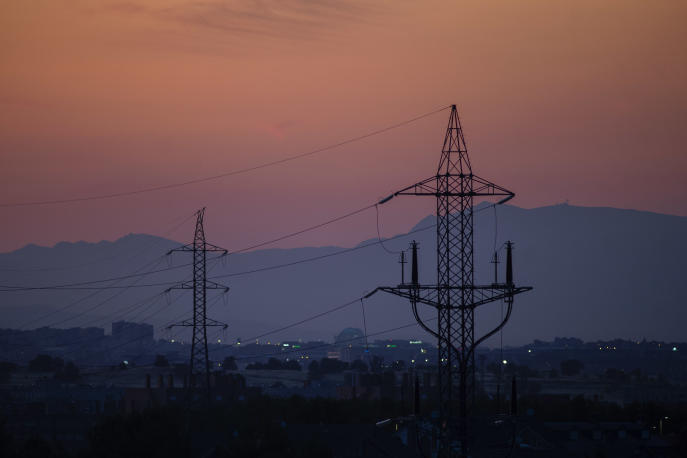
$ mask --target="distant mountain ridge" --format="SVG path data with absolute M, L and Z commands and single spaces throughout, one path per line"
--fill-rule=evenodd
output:
M 529 209 L 507 206 L 498 207 L 498 245 L 509 239 L 515 242 L 515 279 L 518 284 L 534 286 L 535 290 L 517 297 L 512 319 L 504 331 L 504 343 L 515 344 L 572 335 L 587 340 L 610 338 L 684 340 L 683 323 L 687 322 L 687 306 L 683 290 L 687 268 L 687 217 L 601 207 L 578 207 L 565 204 Z M 130 234 L 115 241 L 59 243 L 52 247 L 29 245 L 13 252 L 0 254 L 1 285 L 51 285 L 79 283 L 174 267 L 158 273 L 90 285 L 116 287 L 105 291 L 79 289 L 0 293 L 0 327 L 73 326 L 101 326 L 109 330 L 110 323 L 119 319 L 145 320 L 159 327 L 158 337 L 165 337 L 164 324 L 178 317 L 191 316 L 189 293 L 158 294 L 171 282 L 190 278 L 190 255 L 174 254 L 170 265 L 165 253 L 180 243 L 146 234 Z M 212 262 L 209 276 L 231 287 L 228 307 L 219 300 L 211 305 L 210 316 L 231 324 L 225 339 L 248 338 L 353 300 L 379 285 L 396 285 L 400 280 L 399 260 L 376 244 L 330 257 L 342 247 L 317 247 L 260 250 L 228 256 L 227 263 Z M 264 339 L 319 338 L 328 340 L 346 326 L 362 327 L 362 308 L 359 303 Z M 379 293 L 364 302 L 369 334 L 413 322 L 407 302 Z M 493 265 L 489 263 L 494 243 L 494 211 L 480 211 L 475 214 L 476 282 L 489 284 L 493 278 Z M 436 282 L 434 228 L 384 241 L 391 250 L 405 249 L 413 238 L 420 243 L 420 274 L 422 283 Z M 499 304 L 482 307 L 477 314 L 478 335 L 487 330 L 501 314 Z M 256 272 L 251 271 L 321 256 L 319 260 Z M 411 328 L 388 335 L 427 337 L 417 328 Z M 409 232 L 434 224 L 434 216 L 427 216 Z M 120 288 L 131 284 L 156 286 Z M 157 294 L 153 302 L 142 301 Z

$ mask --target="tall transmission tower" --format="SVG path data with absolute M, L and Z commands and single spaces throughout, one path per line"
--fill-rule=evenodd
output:
M 192 318 L 169 326 L 171 328 L 176 326 L 192 328 L 191 350 L 187 385 L 189 402 L 193 401 L 193 394 L 198 384 L 209 404 L 210 400 L 210 364 L 208 356 L 207 331 L 208 327 L 217 327 L 228 328 L 227 324 L 208 318 L 207 313 L 207 290 L 214 289 L 222 290 L 227 294 L 229 287 L 207 280 L 207 252 L 220 252 L 222 257 L 227 254 L 227 250 L 209 243 L 205 240 L 204 221 L 205 208 L 198 210 L 193 243 L 170 250 L 168 254 L 178 251 L 193 253 L 193 279 L 189 282 L 185 282 L 167 289 L 193 289 L 193 313 Z
M 475 397 L 475 347 L 502 328 L 510 317 L 514 295 L 530 290 L 532 287 L 516 287 L 512 279 L 512 243 L 507 243 L 507 282 L 480 286 L 474 284 L 473 206 L 474 198 L 501 198 L 496 204 L 501 204 L 514 197 L 514 193 L 474 174 L 470 162 L 456 106 L 452 104 L 450 116 L 436 175 L 400 190 L 382 200 L 381 204 L 398 195 L 429 196 L 436 198 L 437 284 L 420 284 L 417 272 L 417 244 L 412 244 L 412 276 L 410 284 L 404 282 L 394 287 L 379 287 L 366 297 L 380 290 L 409 300 L 418 324 L 437 339 L 438 350 L 439 452 L 442 457 L 467 456 L 471 435 L 469 420 L 474 411 Z M 478 306 L 502 300 L 507 304 L 507 313 L 501 323 L 484 336 L 475 339 L 475 310 Z M 437 309 L 437 326 L 433 329 L 425 323 L 418 312 L 418 303 Z

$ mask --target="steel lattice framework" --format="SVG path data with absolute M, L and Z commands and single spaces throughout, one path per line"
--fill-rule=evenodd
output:
M 193 312 L 192 319 L 183 321 L 170 326 L 192 327 L 191 349 L 188 378 L 188 385 L 189 401 L 193 399 L 192 393 L 199 383 L 203 392 L 209 403 L 210 397 L 210 364 L 208 356 L 207 327 L 218 327 L 227 328 L 227 324 L 208 318 L 207 313 L 207 289 L 218 289 L 228 293 L 229 287 L 207 280 L 207 252 L 221 252 L 222 256 L 228 253 L 226 249 L 208 243 L 205 238 L 204 223 L 205 207 L 197 211 L 197 216 L 193 243 L 171 250 L 168 254 L 178 251 L 193 252 L 193 281 L 182 283 L 169 289 L 193 289 Z
M 474 285 L 473 204 L 475 198 L 500 198 L 499 204 L 514 197 L 514 193 L 473 174 L 456 106 L 452 105 L 438 169 L 436 175 L 400 190 L 380 202 L 383 203 L 398 195 L 431 196 L 436 198 L 437 280 L 436 285 L 420 285 L 417 278 L 417 246 L 413 244 L 413 278 L 411 284 L 402 284 L 395 287 L 380 287 L 367 296 L 379 290 L 409 299 L 416 319 L 422 328 L 438 339 L 438 371 L 440 456 L 467 456 L 470 434 L 468 420 L 472 412 L 475 399 L 475 347 L 502 328 L 510 317 L 514 295 L 530 290 L 530 287 L 516 287 L 512 282 L 512 272 L 506 283 L 481 286 Z M 481 305 L 504 299 L 508 307 L 504 320 L 494 329 L 479 339 L 475 338 L 475 308 Z M 418 312 L 418 304 L 429 305 L 437 310 L 437 325 L 435 330 L 424 323 Z M 511 242 L 507 245 L 509 262 L 511 258 Z

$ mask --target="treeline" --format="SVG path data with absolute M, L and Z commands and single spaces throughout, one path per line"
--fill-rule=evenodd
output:
M 89 433 L 87 448 L 75 453 L 68 453 L 59 441 L 37 436 L 21 442 L 14 440 L 0 422 L 0 456 L 10 458 L 97 458 L 114 458 L 187 457 L 206 456 L 217 458 L 260 457 L 265 458 L 325 458 L 334 456 L 332 445 L 311 435 L 295 435 L 289 430 L 293 424 L 373 424 L 381 418 L 401 415 L 407 413 L 400 404 L 389 401 L 340 401 L 325 399 L 308 400 L 303 398 L 277 399 L 258 397 L 253 399 L 200 410 L 171 407 L 152 408 L 140 413 L 102 417 Z
M 61 357 L 53 357 L 44 354 L 40 354 L 30 361 L 28 367 L 29 371 L 34 372 L 52 372 L 55 379 L 68 382 L 73 382 L 80 379 L 80 372 L 78 367 L 71 361 L 65 362 Z
M 88 435 L 87 447 L 76 454 L 68 454 L 60 443 L 49 438 L 34 437 L 22 442 L 15 441 L 0 422 L 0 456 L 11 458 L 36 457 L 52 458 L 73 456 L 82 458 L 167 457 L 210 456 L 217 458 L 242 457 L 273 457 L 300 458 L 333 456 L 332 444 L 328 444 L 309 436 L 295 437 L 293 425 L 314 425 L 373 424 L 383 418 L 394 418 L 408 414 L 408 406 L 400 402 L 355 400 L 307 399 L 296 397 L 281 399 L 258 397 L 244 401 L 228 403 L 208 409 L 186 411 L 183 407 L 153 408 L 140 413 L 102 417 Z M 687 406 L 683 404 L 634 403 L 623 406 L 586 399 L 579 397 L 574 399 L 525 397 L 520 400 L 526 415 L 544 421 L 639 421 L 650 426 L 656 425 L 663 418 L 663 434 L 673 445 L 674 456 L 687 456 Z M 436 407 L 426 406 L 425 416 Z M 492 405 L 488 412 L 496 412 Z

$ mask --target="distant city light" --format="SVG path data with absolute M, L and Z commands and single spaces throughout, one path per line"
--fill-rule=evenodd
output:
M 217 342 L 220 343 L 221 343 L 221 339 L 217 339 Z
M 413 359 L 412 358 L 411 363 L 415 363 L 415 360 Z
M 677 347 L 674 346 L 672 349 L 672 351 L 677 351 L 678 350 Z
M 530 349 L 528 349 L 528 353 L 532 353 L 532 350 Z
M 126 359 L 125 361 L 124 359 L 123 364 L 128 365 L 129 363 Z
M 171 343 L 174 343 L 175 341 L 175 339 L 171 339 Z
M 287 347 L 291 346 L 287 343 L 282 344 L 283 347 Z
M 422 341 L 420 340 L 413 340 L 409 341 L 409 344 L 422 344 Z
M 507 364 L 507 360 L 504 359 L 502 362 L 505 366 Z
M 428 359 L 425 359 L 425 362 L 428 362 Z

